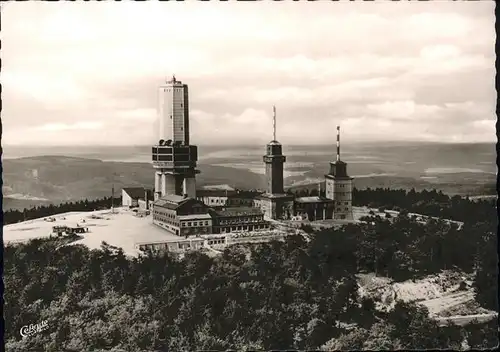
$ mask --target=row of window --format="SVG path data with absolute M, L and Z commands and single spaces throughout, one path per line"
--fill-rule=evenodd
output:
M 167 210 L 163 208 L 158 207 L 153 210 L 153 214 L 161 216 L 169 217 L 169 218 L 173 219 L 177 218 L 177 214 L 174 213 Z M 192 210 L 191 208 L 191 213 L 194 214 L 206 213 L 205 208 L 201 206 L 193 206 Z
M 208 234 L 212 232 L 212 227 L 208 226 L 206 227 L 187 227 L 181 228 L 181 236 L 187 235 L 191 235 Z
M 170 212 L 166 212 L 168 211 L 161 208 L 155 208 L 153 212 L 155 213 L 153 214 L 163 215 L 167 217 L 173 218 L 176 216 L 172 213 Z
M 247 218 L 229 219 L 221 219 L 219 223 L 224 225 L 225 224 L 232 224 L 253 222 L 258 222 L 262 221 L 262 218 L 260 217 L 254 217 L 252 218 Z
M 330 193 L 327 189 L 327 194 L 332 194 L 337 196 L 341 196 L 345 197 L 351 194 L 351 192 L 336 192 L 332 190 Z
M 253 201 L 249 201 L 237 199 L 233 199 L 229 200 L 226 198 L 210 198 L 205 201 L 202 197 L 198 198 L 198 200 L 205 202 L 203 203 L 215 204 L 219 204 L 223 205 L 228 203 L 235 204 L 253 204 Z
M 173 161 L 173 156 L 171 155 L 159 155 L 153 154 L 152 156 L 152 160 L 155 161 Z
M 195 221 L 193 222 L 187 222 L 187 225 L 186 222 L 184 222 L 182 224 L 183 227 L 194 227 L 209 226 L 209 221 Z
M 156 216 L 155 219 L 159 221 L 163 222 L 176 227 L 179 227 L 179 223 L 165 217 L 160 216 Z
M 141 245 L 140 244 L 139 249 L 144 250 L 155 250 L 166 249 L 169 247 L 165 244 L 150 244 L 148 245 Z
M 190 222 L 192 221 L 187 222 L 183 222 L 179 223 L 178 221 L 174 221 L 164 216 L 158 216 L 160 215 L 156 216 L 155 215 L 155 219 L 171 225 L 173 226 L 180 227 L 178 226 L 187 227 L 195 227 L 210 226 L 208 221 L 196 221 Z
M 162 215 L 169 218 L 175 218 L 175 215 L 171 213 L 165 212 L 167 211 L 154 210 L 154 214 Z
M 237 199 L 229 199 L 229 203 L 232 204 L 242 204 L 253 205 L 253 200 Z
M 178 246 L 179 249 L 187 249 L 191 248 L 191 244 L 189 243 L 179 243 Z
M 151 244 L 141 245 L 138 247 L 142 250 L 164 250 L 169 248 L 168 244 L 164 243 L 160 244 Z M 189 249 L 191 248 L 191 244 L 189 243 L 178 243 L 178 246 L 176 246 L 180 249 Z
M 217 198 L 215 199 L 211 198 L 209 202 L 209 203 L 214 204 L 212 203 L 220 204 L 224 204 L 226 203 L 226 199 L 221 199 Z
M 175 214 L 167 213 L 162 211 L 154 210 L 154 218 L 157 220 L 162 221 L 177 227 L 181 226 L 184 227 L 193 227 L 210 226 L 209 222 L 208 220 L 198 221 L 192 221 L 184 222 L 174 221 L 176 218 Z M 243 223 L 254 223 L 263 221 L 263 216 L 256 216 L 254 217 L 239 218 L 225 219 L 221 219 L 220 222 L 221 225 L 227 225 Z M 196 207 L 192 209 L 194 214 L 203 210 Z
M 309 204 L 298 204 L 296 205 L 296 209 L 299 210 L 311 208 L 327 208 L 331 205 L 327 203 L 319 203 L 321 204 L 315 203 Z
M 341 212 L 343 210 L 341 208 L 337 208 L 336 210 L 337 212 Z M 344 208 L 344 211 L 348 211 L 350 209 L 348 208 Z
M 183 89 L 178 88 L 178 89 L 173 88 L 175 89 L 164 89 L 164 91 L 169 92 L 173 91 L 178 92 L 179 92 Z
M 226 242 L 223 240 L 209 240 L 208 243 L 209 245 L 218 244 L 223 244 Z
M 267 225 L 261 225 L 263 224 L 259 225 L 253 225 L 243 226 L 221 227 L 220 230 L 223 233 L 228 233 L 232 231 L 250 230 L 250 231 L 258 229 L 263 229 L 267 228 Z

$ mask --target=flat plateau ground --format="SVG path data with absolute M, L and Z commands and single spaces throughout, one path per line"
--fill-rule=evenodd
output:
M 114 211 L 106 210 L 83 212 L 72 212 L 6 225 L 3 228 L 4 243 L 23 242 L 35 238 L 51 237 L 53 226 L 66 226 L 75 227 L 79 226 L 88 228 L 89 232 L 83 234 L 83 239 L 74 242 L 74 244 L 83 244 L 92 249 L 100 248 L 103 241 L 111 245 L 123 248 L 124 252 L 130 255 L 137 255 L 138 251 L 134 248 L 136 243 L 143 242 L 172 241 L 178 240 L 180 238 L 152 224 L 151 216 L 141 217 L 136 216 L 134 212 L 124 207 L 118 207 Z M 382 217 L 386 215 L 377 210 L 365 207 L 353 207 L 354 221 L 359 222 L 362 217 L 370 215 L 370 211 Z M 307 221 L 302 222 L 318 228 L 324 228 L 345 223 L 347 221 L 326 220 L 311 223 Z M 397 216 L 397 211 L 386 211 L 393 216 Z M 56 221 L 46 221 L 51 218 Z
M 111 210 L 105 210 L 85 212 L 75 212 L 65 213 L 4 226 L 3 231 L 4 242 L 7 243 L 27 241 L 34 238 L 51 237 L 53 226 L 67 226 L 74 227 L 79 226 L 88 228 L 89 232 L 82 234 L 84 238 L 75 242 L 83 244 L 92 249 L 100 248 L 102 241 L 114 246 L 123 248 L 126 254 L 135 255 L 138 253 L 134 248 L 135 243 L 143 242 L 172 241 L 179 240 L 178 236 L 173 235 L 152 224 L 151 216 L 138 217 L 129 209 L 121 207 L 111 212 Z M 354 215 L 357 220 L 363 216 L 367 216 L 370 209 L 366 208 L 354 208 Z M 56 221 L 46 221 L 50 218 Z
M 52 233 L 52 227 L 65 225 L 72 227 L 80 226 L 88 228 L 89 232 L 82 234 L 84 238 L 72 243 L 74 244 L 83 244 L 92 249 L 100 248 L 103 241 L 111 245 L 122 248 L 127 255 L 137 255 L 138 251 L 134 248 L 137 242 L 150 242 L 175 240 L 179 238 L 156 226 L 151 223 L 151 217 L 136 217 L 133 212 L 124 208 L 117 208 L 113 213 L 109 210 L 86 212 L 73 212 L 61 214 L 52 217 L 56 221 L 50 222 L 45 220 L 51 217 L 31 220 L 4 226 L 4 243 L 15 242 L 21 242 L 36 238 L 50 237 Z

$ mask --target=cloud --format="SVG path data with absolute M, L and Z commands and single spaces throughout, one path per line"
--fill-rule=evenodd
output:
M 3 87 L 9 95 L 14 94 L 20 95 L 27 98 L 52 105 L 66 105 L 76 103 L 86 98 L 86 93 L 71 77 L 53 76 L 41 72 L 33 73 L 18 71 L 12 71 L 6 70 L 6 72 L 2 72 L 1 82 Z
M 369 112 L 380 118 L 384 118 L 392 120 L 402 120 L 415 119 L 436 118 L 436 116 L 442 109 L 441 107 L 434 105 L 417 105 L 413 100 L 409 100 L 405 101 L 387 101 L 383 103 L 375 104 L 369 104 L 366 106 L 368 114 Z
M 460 50 L 456 46 L 450 45 L 434 45 L 432 46 L 427 46 L 422 49 L 420 54 L 422 58 L 429 60 L 455 59 L 460 56 Z
M 149 144 L 157 140 L 157 86 L 172 73 L 189 85 L 192 139 L 198 143 L 266 143 L 271 137 L 271 106 L 278 107 L 278 135 L 282 143 L 331 143 L 331 129 L 341 123 L 347 139 L 353 140 L 411 139 L 445 141 L 495 141 L 493 125 L 482 121 L 493 121 L 496 93 L 494 85 L 494 2 L 438 2 L 428 3 L 279 2 L 209 4 L 199 3 L 60 3 L 25 2 L 4 4 L 2 30 L 2 83 L 4 142 L 28 143 Z
M 50 123 L 39 126 L 34 128 L 43 131 L 67 131 L 74 130 L 78 131 L 85 130 L 93 130 L 100 129 L 104 126 L 102 122 L 90 121 L 86 121 L 80 122 L 74 124 L 54 123 Z
M 191 126 L 191 133 L 193 142 L 214 144 L 221 145 L 235 142 L 234 133 L 238 133 L 238 138 L 237 142 L 242 144 L 253 143 L 268 143 L 272 138 L 272 117 L 271 112 L 249 108 L 234 114 L 228 114 L 216 115 L 204 111 L 196 110 L 192 111 L 190 115 L 194 123 Z
M 146 108 L 144 109 L 134 109 L 118 111 L 116 114 L 117 117 L 121 119 L 127 120 L 138 121 L 138 122 L 142 121 L 149 122 L 149 123 L 154 121 L 157 117 L 157 111 L 154 109 L 150 108 Z

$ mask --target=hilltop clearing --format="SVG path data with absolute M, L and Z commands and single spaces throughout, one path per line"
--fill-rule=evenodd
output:
M 414 302 L 427 308 L 429 312 L 429 317 L 441 321 L 451 321 L 462 324 L 468 317 L 469 321 L 479 317 L 487 319 L 493 319 L 497 316 L 496 312 L 482 308 L 474 299 L 474 292 L 471 286 L 475 275 L 448 270 L 437 274 L 433 274 L 419 280 L 408 280 L 401 282 L 395 282 L 391 279 L 386 277 L 377 277 L 374 273 L 357 275 L 359 288 L 358 290 L 360 297 L 367 297 L 373 299 L 376 303 L 376 308 L 381 311 L 390 311 L 398 300 L 405 302 Z

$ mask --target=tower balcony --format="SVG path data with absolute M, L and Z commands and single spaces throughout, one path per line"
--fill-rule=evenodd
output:
M 198 155 L 197 150 L 197 146 L 187 145 L 169 146 L 157 145 L 152 147 L 152 163 L 154 168 L 161 169 L 179 170 L 180 173 L 182 169 L 191 169 L 196 167 Z
M 286 161 L 286 156 L 282 155 L 264 155 L 263 158 L 264 163 L 285 163 Z

